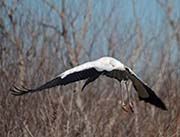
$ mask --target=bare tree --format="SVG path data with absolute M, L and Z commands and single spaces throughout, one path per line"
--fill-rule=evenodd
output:
M 97 136 L 179 136 L 179 123 L 180 105 L 178 101 L 180 99 L 179 90 L 180 74 L 178 69 L 180 57 L 179 42 L 179 15 L 174 16 L 174 11 L 178 10 L 174 5 L 176 0 L 167 2 L 163 0 L 157 0 L 157 12 L 163 12 L 163 16 L 153 15 L 148 14 L 147 23 L 142 23 L 144 18 L 139 11 L 150 12 L 152 6 L 143 7 L 143 4 L 140 6 L 138 1 L 133 0 L 130 4 L 123 1 L 115 0 L 111 1 L 79 0 L 62 0 L 54 2 L 49 0 L 36 1 L 31 5 L 25 1 L 18 0 L 11 2 L 1 0 L 0 3 L 0 104 L 0 136 L 49 136 L 47 137 L 55 136 L 84 136 L 88 137 Z M 140 102 L 133 88 L 131 87 L 131 83 L 120 87 L 119 83 L 113 80 L 101 78 L 87 88 L 84 92 L 80 92 L 81 83 L 67 86 L 50 89 L 45 92 L 17 98 L 9 94 L 9 89 L 16 81 L 34 87 L 43 82 L 50 79 L 65 70 L 88 60 L 94 59 L 98 57 L 107 55 L 112 56 L 120 59 L 123 63 L 131 66 L 142 78 L 146 82 L 151 85 L 157 93 L 168 105 L 168 112 L 163 112 L 143 102 Z M 134 112 L 128 111 L 127 106 L 123 106 L 128 102 L 134 104 L 133 108 Z M 160 18 L 160 25 L 156 25 L 155 17 Z M 128 94 L 124 94 L 126 90 L 128 90 Z M 36 5 L 40 5 L 37 9 Z M 78 91 L 74 93 L 71 91 Z

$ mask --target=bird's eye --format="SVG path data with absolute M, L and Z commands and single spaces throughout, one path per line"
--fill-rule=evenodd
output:
M 125 66 L 125 70 L 129 72 L 131 71 L 126 67 Z

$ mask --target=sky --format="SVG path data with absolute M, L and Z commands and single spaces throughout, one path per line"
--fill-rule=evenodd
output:
M 135 14 L 138 19 L 138 22 L 141 28 L 144 37 L 143 38 L 145 41 L 151 39 L 152 36 L 156 36 L 160 33 L 167 33 L 165 32 L 161 32 L 161 29 L 166 26 L 166 15 L 163 9 L 157 2 L 157 0 L 89 0 L 90 5 L 91 13 L 91 20 L 88 27 L 87 33 L 88 37 L 83 39 L 84 43 L 88 43 L 88 39 L 89 37 L 93 37 L 96 32 L 96 30 L 100 29 L 105 20 L 109 15 L 113 8 L 113 14 L 110 20 L 106 26 L 100 31 L 97 39 L 95 45 L 98 46 L 99 50 L 103 50 L 103 55 L 108 54 L 107 49 L 107 42 L 103 34 L 110 35 L 113 27 L 117 22 L 117 26 L 116 30 L 120 36 L 119 38 L 123 37 L 127 31 L 131 32 L 135 23 Z M 46 18 L 47 14 L 50 21 L 50 23 L 59 25 L 59 29 L 61 29 L 61 22 L 58 18 L 57 14 L 50 9 L 42 0 L 19 0 L 23 3 L 18 7 L 18 11 L 21 13 L 28 10 L 32 12 L 32 17 L 37 19 L 42 19 L 42 17 Z M 66 0 L 66 8 L 67 14 L 72 13 L 78 12 L 80 15 L 76 22 L 76 28 L 78 33 L 80 27 L 87 8 L 86 5 L 88 0 Z M 180 4 L 180 0 L 164 0 L 165 2 L 173 5 L 172 13 L 171 17 L 176 21 L 180 16 L 180 10 L 179 6 Z M 161 49 L 162 44 L 157 43 L 153 43 L 148 46 L 155 51 L 154 57 L 159 56 L 157 51 Z M 173 45 L 171 51 L 172 49 L 173 54 L 172 58 L 176 59 L 177 55 L 177 47 L 175 42 L 172 42 Z M 61 7 L 61 0 L 49 0 L 49 2 L 53 4 L 60 9 Z M 7 4 L 11 7 L 16 0 L 6 0 Z M 159 40 L 160 41 L 164 41 L 165 37 Z M 99 51 L 93 53 L 96 55 Z M 131 46 L 135 45 L 133 42 Z M 76 14 L 72 14 L 73 17 Z M 133 3 L 135 5 L 133 8 Z M 128 54 L 128 49 L 127 52 Z M 135 13 L 134 12 L 135 9 Z

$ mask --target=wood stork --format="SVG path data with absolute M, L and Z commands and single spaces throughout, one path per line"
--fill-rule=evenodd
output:
M 86 86 L 90 83 L 96 80 L 100 75 L 104 75 L 108 77 L 116 79 L 117 79 L 120 83 L 123 79 L 124 81 L 131 80 L 134 87 L 138 94 L 139 99 L 156 106 L 164 110 L 167 110 L 166 106 L 150 87 L 133 72 L 130 68 L 126 66 L 116 59 L 111 57 L 103 57 L 96 60 L 85 63 L 81 65 L 77 66 L 62 73 L 53 79 L 40 86 L 36 88 L 30 89 L 24 88 L 26 87 L 18 88 L 15 86 L 12 88 L 10 90 L 12 94 L 18 96 L 23 95 L 28 93 L 32 93 L 57 86 L 62 85 L 66 85 L 70 83 L 82 80 L 86 80 L 82 88 L 82 92 Z

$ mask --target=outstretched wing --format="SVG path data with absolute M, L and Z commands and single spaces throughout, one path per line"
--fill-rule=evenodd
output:
M 82 80 L 91 78 L 92 77 L 96 77 L 100 75 L 102 73 L 98 71 L 97 71 L 95 67 L 92 62 L 88 62 L 88 63 L 83 64 L 68 70 L 63 73 L 59 75 L 55 78 L 38 87 L 33 89 L 29 89 L 24 87 L 19 88 L 15 86 L 9 90 L 11 91 L 13 95 L 15 95 L 19 96 L 24 94 L 31 93 L 39 91 L 50 88 L 60 85 L 66 85 L 70 83 Z
M 127 74 L 129 78 L 132 82 L 135 89 L 138 93 L 139 99 L 156 106 L 157 107 L 158 107 L 164 110 L 168 110 L 167 109 L 164 103 L 155 93 L 145 82 L 142 82 L 144 81 L 140 79 L 130 68 L 126 67 L 125 68 L 127 72 Z

